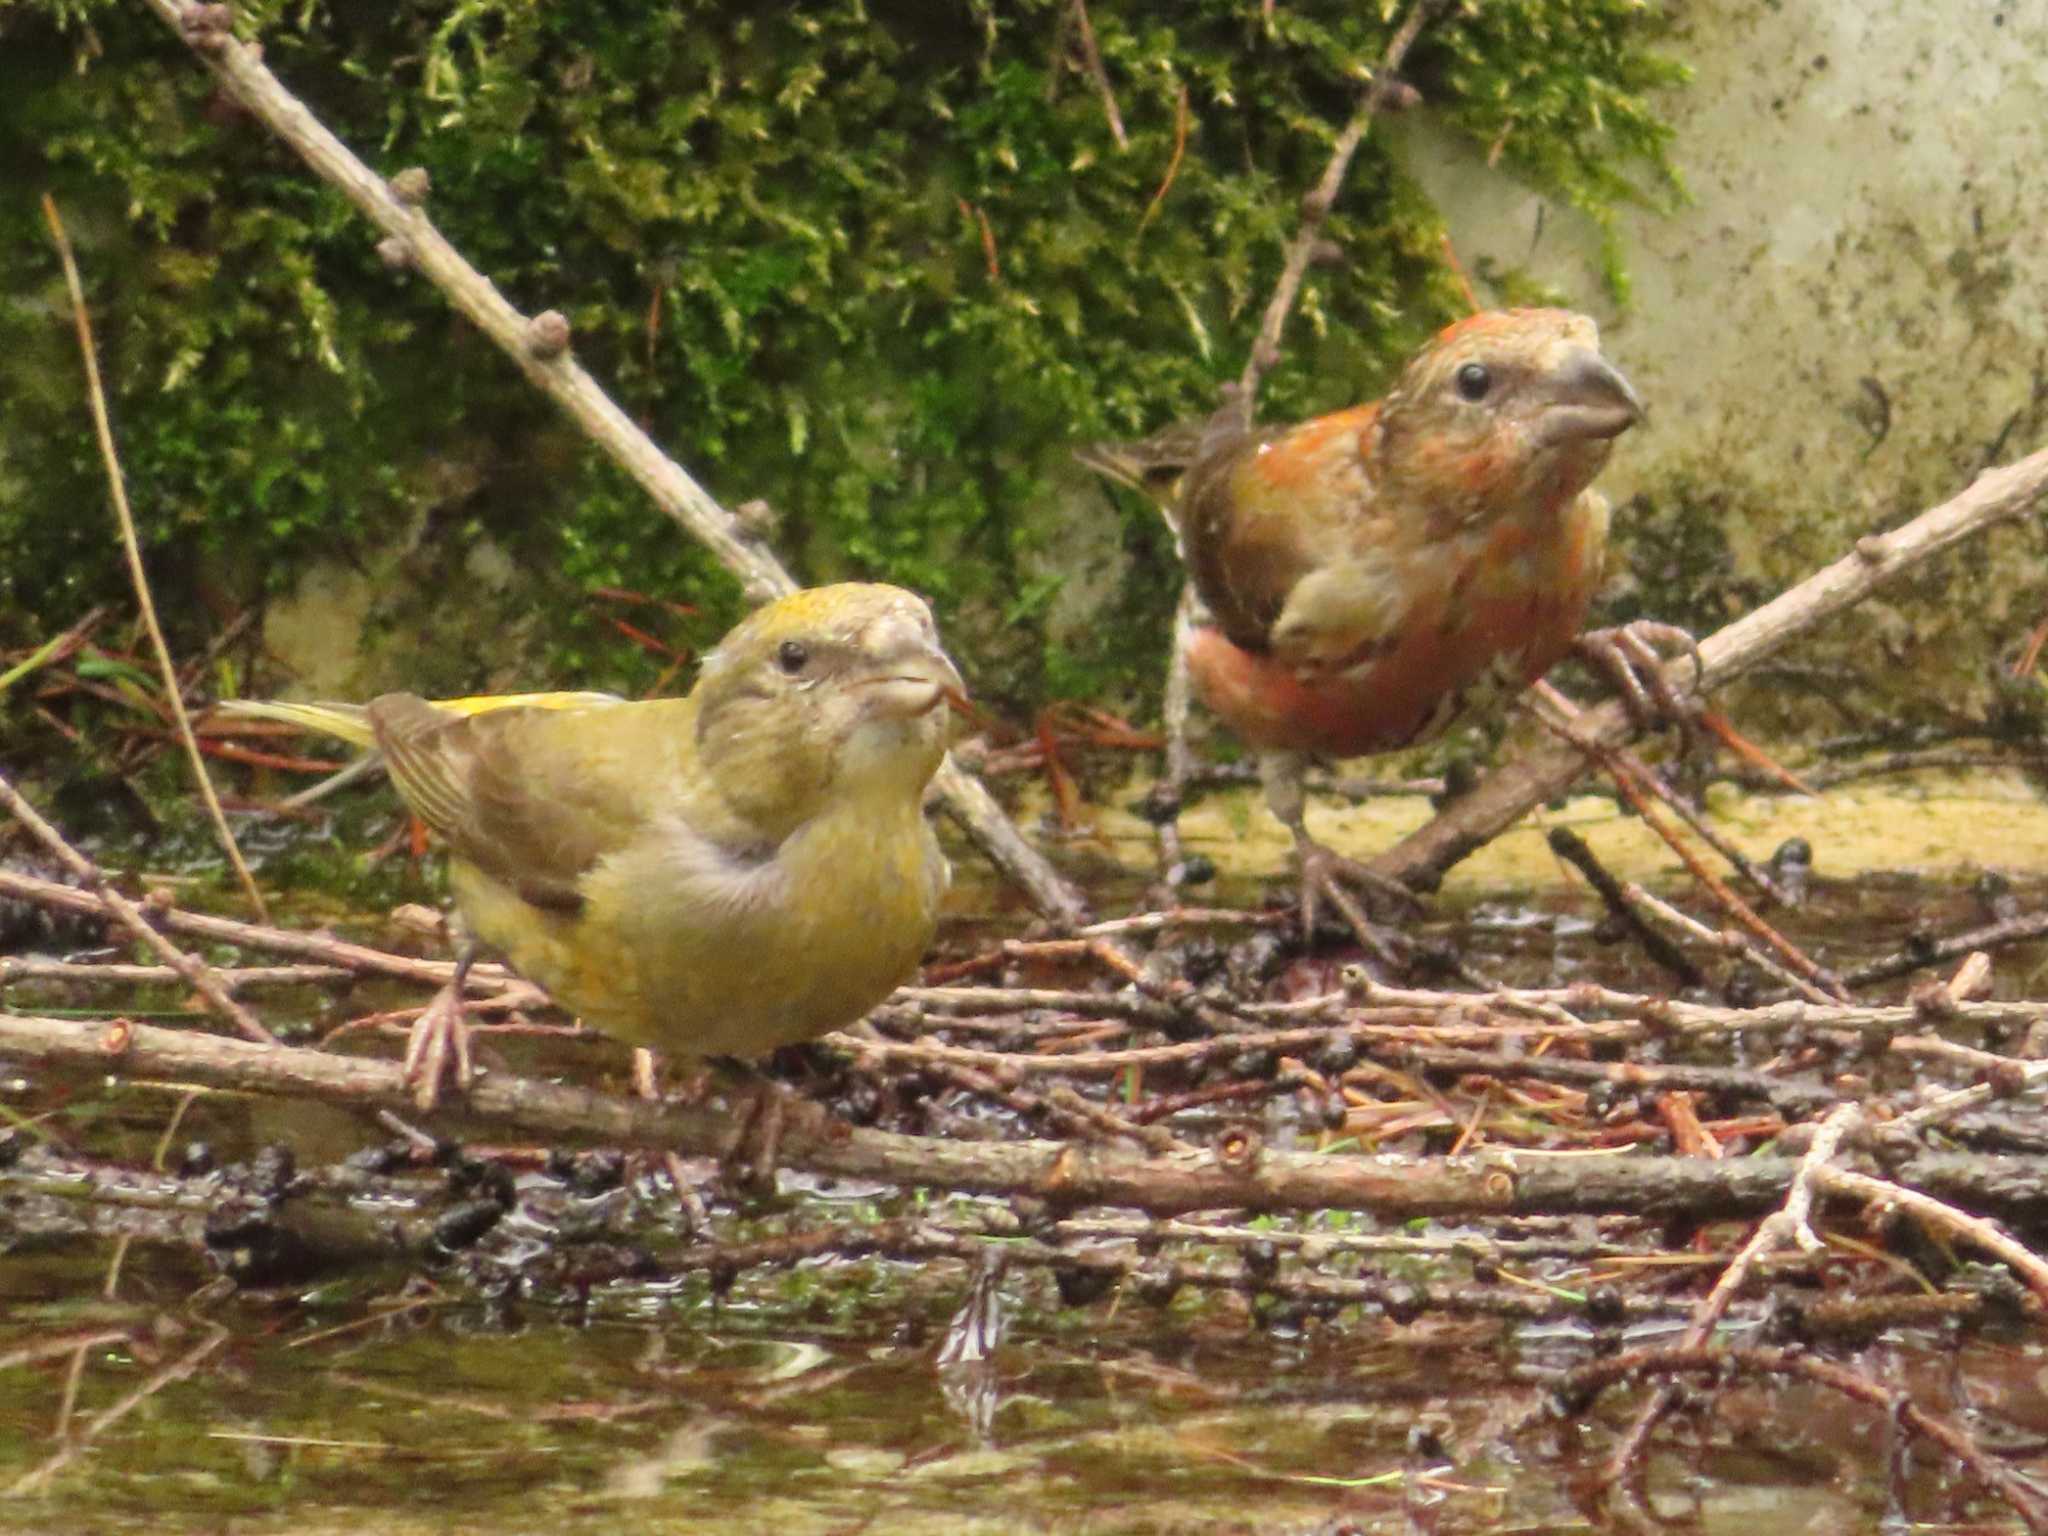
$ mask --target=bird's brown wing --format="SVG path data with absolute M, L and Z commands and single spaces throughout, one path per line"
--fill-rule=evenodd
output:
M 391 694 L 373 700 L 368 713 L 398 790 L 410 808 L 465 859 L 540 907 L 571 912 L 581 907 L 580 879 L 598 860 L 624 846 L 646 819 L 646 784 L 667 765 L 633 759 L 630 739 L 644 733 L 645 721 L 636 716 L 627 740 L 602 716 L 616 709 L 648 710 L 653 705 L 588 704 L 566 709 L 515 705 L 457 718 L 413 694 Z
M 1336 557 L 1365 498 L 1362 446 L 1375 407 L 1367 405 L 1291 426 L 1266 427 L 1215 445 L 1189 469 L 1183 483 L 1180 522 L 1184 552 L 1197 589 L 1225 635 L 1239 647 L 1260 654 L 1271 648 L 1274 628 L 1298 582 Z

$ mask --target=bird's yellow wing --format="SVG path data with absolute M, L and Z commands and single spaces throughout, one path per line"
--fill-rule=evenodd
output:
M 461 857 L 540 907 L 573 912 L 581 906 L 580 880 L 598 861 L 628 845 L 653 813 L 658 785 L 673 782 L 689 740 L 687 700 L 626 703 L 599 696 L 569 702 L 479 701 L 472 713 L 460 714 L 407 693 L 373 700 L 367 713 L 403 800 Z

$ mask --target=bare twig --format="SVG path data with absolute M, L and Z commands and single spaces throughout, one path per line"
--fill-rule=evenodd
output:
M 1547 683 L 1540 680 L 1532 691 L 1542 723 L 1605 767 L 1613 784 L 1638 817 L 1670 847 L 1698 883 L 1737 922 L 1773 950 L 1799 975 L 1790 976 L 1746 945 L 1719 943 L 1720 947 L 1760 965 L 1815 1001 L 1847 1001 L 1843 986 L 1770 925 L 1716 875 L 1686 842 L 1653 811 L 1652 800 L 1677 808 L 1680 802 L 1630 753 L 1587 737 L 1581 727 L 1581 711 Z M 1699 830 L 1705 831 L 1703 819 L 1688 817 Z M 1737 854 L 1732 862 L 1746 866 Z
M 191 1375 L 231 1337 L 229 1330 L 217 1324 L 208 1324 L 205 1337 L 186 1353 L 164 1366 L 82 1426 L 53 1456 L 12 1485 L 8 1492 L 16 1496 L 34 1494 L 47 1487 L 49 1481 L 94 1440 L 164 1388 Z
M 261 62 L 260 49 L 240 42 L 226 28 L 226 8 L 174 0 L 145 0 L 152 10 L 180 36 L 248 109 L 389 236 L 403 262 L 418 270 L 515 362 L 527 379 L 564 409 L 590 438 L 634 478 L 662 511 L 703 544 L 739 582 L 749 599 L 758 604 L 795 589 L 797 584 L 776 558 L 634 423 L 575 360 L 567 344 L 567 322 L 552 311 L 531 318 L 521 314 L 444 237 L 417 204 L 367 168 Z M 1005 875 L 1017 882 L 1040 912 L 1063 925 L 1084 920 L 1086 902 L 1017 831 L 981 784 L 948 759 L 934 781 L 947 809 Z
M 1570 827 L 1552 827 L 1547 839 L 1551 851 L 1580 871 L 1602 901 L 1613 920 L 1625 925 L 1653 961 L 1665 967 L 1686 987 L 1703 987 L 1707 980 L 1679 946 L 1648 922 L 1623 886 L 1599 860 L 1586 840 Z
M 1237 412 L 1241 429 L 1251 426 L 1259 383 L 1280 358 L 1280 339 L 1320 242 L 1322 227 L 1335 204 L 1352 161 L 1375 116 L 1395 100 L 1400 89 L 1397 72 L 1411 47 L 1439 8 L 1442 0 L 1418 0 L 1391 39 L 1355 113 L 1337 137 L 1330 160 L 1316 186 L 1303 198 L 1301 223 L 1285 254 L 1282 272 L 1229 406 Z
M 1073 0 L 1072 10 L 1084 64 L 1103 101 L 1104 113 L 1114 141 L 1120 150 L 1128 148 L 1128 139 L 1114 93 L 1102 61 L 1085 0 Z
M 160 983 L 184 979 L 173 967 L 114 963 L 98 964 L 60 961 L 33 956 L 0 956 L 0 987 L 16 981 L 37 980 L 96 985 L 131 985 Z M 214 973 L 229 993 L 245 987 L 306 985 L 352 980 L 357 972 L 340 967 L 312 965 L 289 965 L 268 967 L 216 968 Z
M 64 272 L 73 310 L 95 431 L 108 478 L 110 494 L 138 607 L 162 675 L 167 705 L 220 844 L 259 922 L 268 920 L 267 908 L 227 823 L 194 736 L 177 673 L 159 622 L 141 556 L 138 537 L 111 429 L 81 277 L 54 200 L 46 193 L 41 204 Z
M 1801 1160 L 1783 1207 L 1764 1219 L 1725 1270 L 1708 1296 L 1701 1302 L 1678 1347 L 1688 1350 L 1704 1346 L 1754 1269 L 1767 1257 L 1793 1244 L 1810 1254 L 1824 1247 L 1809 1225 L 1818 1174 L 1838 1154 L 1843 1141 L 1864 1118 L 1860 1105 L 1844 1104 L 1831 1111 L 1823 1120 Z M 1676 1394 L 1669 1384 L 1660 1384 L 1637 1412 L 1603 1469 L 1603 1480 L 1610 1485 L 1627 1484 L 1654 1429 L 1669 1410 Z
M 1791 989 L 1809 1001 L 1822 1005 L 1844 1000 L 1831 995 L 1773 959 L 1742 935 L 1732 930 L 1717 932 L 1673 905 L 1653 895 L 1638 883 L 1628 881 L 1622 888 L 1624 896 L 1634 910 L 1650 913 L 1660 921 L 1698 941 L 1732 957 Z
M 2032 940 L 2048 934 L 2048 912 L 2032 912 L 1922 944 L 1913 944 L 1895 954 L 1881 958 L 1847 972 L 1843 980 L 1850 986 L 1860 986 L 1902 975 L 1975 952 Z
M 347 968 L 360 974 L 392 975 L 437 985 L 447 982 L 454 972 L 453 962 L 422 960 L 340 940 L 324 934 L 257 925 L 169 907 L 161 913 L 160 927 L 195 939 L 225 943 Z M 98 894 L 0 868 L 0 893 L 84 916 L 102 916 L 105 910 Z M 473 990 L 496 990 L 519 980 L 502 966 L 478 963 L 468 975 Z M 0 804 L 13 792 L 0 780 Z
M 1991 527 L 2031 513 L 2048 501 L 2048 448 L 2004 468 L 1983 472 L 1965 491 L 1892 532 L 1859 539 L 1851 553 L 1701 642 L 1702 690 L 1721 686 L 1758 665 L 1793 639 L 1941 551 Z M 1586 770 L 1588 759 L 1577 747 L 1559 744 L 1540 748 L 1499 769 L 1423 827 L 1371 861 L 1376 873 L 1423 889 L 1435 886 L 1446 870 L 1539 805 L 1565 792 Z M 1636 725 L 1625 705 L 1617 699 L 1586 713 L 1580 724 L 1590 739 L 1607 745 L 1629 740 Z
M 1936 1198 L 1887 1180 L 1823 1164 L 1816 1167 L 1811 1180 L 1829 1193 L 1860 1199 L 1876 1206 L 1899 1208 L 2009 1266 L 2037 1296 L 2048 1302 L 2048 1264 L 1989 1220 L 1970 1215 Z
M 1714 828 L 1710 821 L 1682 795 L 1676 793 L 1636 754 L 1619 746 L 1597 749 L 1621 798 L 1677 853 L 1689 869 L 1696 869 L 1696 859 L 1672 830 L 1643 810 L 1640 797 L 1649 796 L 1673 812 L 1724 860 L 1774 904 L 1787 905 L 1783 894 L 1771 877 Z M 1582 713 L 1581 709 L 1546 680 L 1540 680 L 1530 691 L 1532 711 L 1541 723 L 1585 750 L 1588 743 L 1575 739 L 1571 725 Z M 1546 707 L 1555 711 L 1553 717 L 1543 714 Z
M 1182 846 L 1178 829 L 1178 816 L 1194 766 L 1193 755 L 1187 739 L 1192 702 L 1192 684 L 1187 645 L 1200 601 L 1191 582 L 1184 579 L 1175 612 L 1162 703 L 1162 725 L 1166 740 L 1164 774 L 1151 793 L 1162 798 L 1156 823 L 1162 872 L 1170 882 L 1183 869 Z
M 1923 1411 L 1899 1394 L 1841 1365 L 1798 1350 L 1750 1347 L 1719 1348 L 1691 1345 L 1630 1350 L 1577 1367 L 1565 1379 L 1565 1393 L 1577 1404 L 1613 1383 L 1647 1375 L 1681 1373 L 1723 1379 L 1731 1370 L 1805 1377 L 1895 1418 L 1906 1428 L 1939 1444 L 2017 1512 L 2030 1532 L 2048 1531 L 2048 1504 L 2027 1481 L 1983 1450 L 1963 1427 Z
M 1163 207 L 1164 201 L 1176 179 L 1185 154 L 1191 122 L 1189 92 L 1184 84 L 1177 96 L 1174 145 L 1160 184 L 1137 225 L 1137 234 L 1141 236 Z
M 88 912 L 110 916 L 157 953 L 223 1017 L 252 1041 L 274 1043 L 274 1037 L 244 1008 L 235 1001 L 210 968 L 180 950 L 152 926 L 139 909 L 114 889 L 97 867 L 69 845 L 62 837 L 9 782 L 0 776 L 0 803 L 86 886 L 87 890 L 71 892 Z

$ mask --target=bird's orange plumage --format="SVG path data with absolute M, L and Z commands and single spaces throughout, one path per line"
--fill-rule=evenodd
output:
M 1557 310 L 1477 314 L 1448 328 L 1407 369 L 1389 398 L 1214 446 L 1186 472 L 1176 516 L 1197 588 L 1217 620 L 1193 633 L 1187 657 L 1198 695 L 1243 738 L 1256 746 L 1348 756 L 1397 748 L 1434 734 L 1483 700 L 1527 686 L 1561 657 L 1576 638 L 1601 575 L 1607 527 L 1605 500 L 1587 489 L 1616 436 L 1641 414 L 1625 383 L 1600 358 L 1592 322 Z M 1483 369 L 1490 387 L 1467 399 L 1471 368 Z
M 1209 615 L 1188 635 L 1186 657 L 1196 694 L 1243 739 L 1264 751 L 1267 798 L 1302 850 L 1305 891 L 1327 878 L 1335 858 L 1304 831 L 1299 754 L 1350 756 L 1405 747 L 1534 682 L 1574 644 L 1601 576 L 1608 525 L 1607 502 L 1590 487 L 1618 435 L 1643 418 L 1635 392 L 1601 355 L 1593 321 L 1562 310 L 1485 311 L 1451 325 L 1409 363 L 1386 398 L 1292 425 L 1234 433 L 1227 425 L 1172 431 L 1149 444 L 1084 450 L 1083 461 L 1160 499 L 1177 531 L 1193 585 Z

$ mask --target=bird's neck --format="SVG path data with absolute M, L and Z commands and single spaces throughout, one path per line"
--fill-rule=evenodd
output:
M 792 952 L 820 953 L 846 950 L 853 956 L 875 943 L 877 934 L 919 933 L 918 948 L 924 944 L 946 876 L 933 835 L 924 820 L 920 795 L 905 795 L 899 785 L 891 792 L 853 793 L 840 798 L 798 827 L 779 848 L 774 861 Z
M 1419 538 L 1431 543 L 1514 522 L 1535 537 L 1556 529 L 1575 501 L 1605 465 L 1613 446 L 1608 439 L 1582 439 L 1534 451 L 1526 440 L 1505 431 L 1478 442 L 1438 438 L 1407 429 L 1412 424 L 1382 415 L 1367 455 L 1380 461 L 1375 477 L 1377 493 L 1397 504 L 1428 509 L 1429 516 L 1413 530 Z
M 776 860 L 789 876 L 800 881 L 819 878 L 858 882 L 865 871 L 847 864 L 868 856 L 868 851 L 904 839 L 907 830 L 923 826 L 922 793 L 907 794 L 901 784 L 877 783 L 852 786 L 794 829 L 784 841 Z

